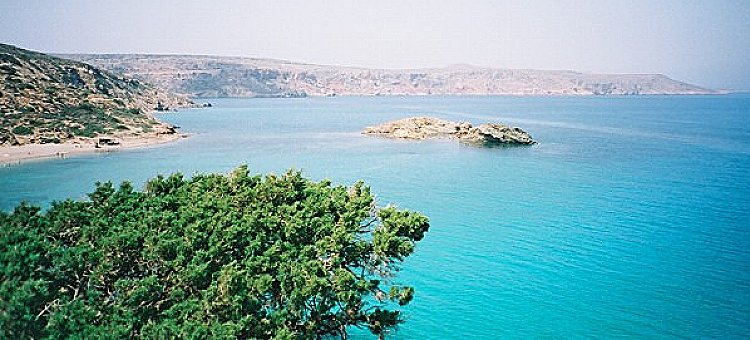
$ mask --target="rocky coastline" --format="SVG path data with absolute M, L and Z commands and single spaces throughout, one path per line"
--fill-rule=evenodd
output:
M 502 145 L 531 145 L 536 143 L 529 133 L 517 127 L 512 127 L 495 123 L 487 123 L 475 126 L 467 122 L 456 122 L 430 117 L 409 117 L 365 128 L 362 134 L 374 135 L 397 139 L 420 140 L 442 138 L 454 139 L 466 143 L 485 146 Z
M 190 99 L 161 90 L 132 78 L 123 77 L 87 64 L 59 58 L 9 45 L 0 44 L 0 148 L 33 144 L 62 144 L 103 137 L 116 138 L 149 138 L 153 135 L 164 135 L 174 128 L 162 123 L 152 115 L 152 111 L 169 111 L 175 108 L 198 107 Z
M 279 60 L 213 56 L 165 55 L 79 54 L 60 56 L 80 61 L 151 84 L 160 89 L 197 98 L 217 97 L 258 98 L 282 98 L 316 96 L 326 97 L 345 96 L 419 96 L 442 95 L 640 95 L 675 94 L 714 94 L 718 92 L 670 78 L 660 74 L 595 74 L 570 71 L 491 68 L 468 65 L 454 65 L 436 68 L 412 69 L 372 69 L 356 67 L 306 64 Z

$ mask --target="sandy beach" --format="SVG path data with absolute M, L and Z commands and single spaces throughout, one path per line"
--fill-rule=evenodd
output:
M 120 143 L 117 145 L 97 145 L 98 138 L 80 138 L 59 144 L 30 144 L 19 146 L 10 146 L 0 147 L 0 166 L 8 166 L 34 160 L 52 158 L 65 158 L 77 155 L 99 152 L 115 152 L 119 150 L 152 146 L 176 141 L 187 137 L 187 135 L 178 133 L 176 134 L 166 134 L 155 136 L 119 137 L 114 138 Z

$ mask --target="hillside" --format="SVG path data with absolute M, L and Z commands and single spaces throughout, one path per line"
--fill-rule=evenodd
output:
M 197 97 L 287 97 L 341 95 L 519 95 L 540 94 L 563 95 L 629 95 L 652 94 L 710 94 L 714 91 L 671 79 L 660 74 L 629 74 L 623 75 L 589 74 L 570 71 L 558 71 L 498 69 L 459 65 L 441 68 L 403 70 L 393 70 L 302 64 L 278 60 L 230 57 L 171 55 L 65 55 L 65 57 L 81 61 L 145 81 L 165 90 Z
M 163 125 L 153 118 L 150 113 L 159 104 L 168 107 L 179 107 L 193 104 L 187 98 L 172 95 L 145 84 L 141 81 L 116 75 L 85 63 L 68 60 L 22 49 L 0 43 L 0 145 L 11 145 L 59 143 L 78 138 L 91 138 L 97 136 L 138 136 L 173 130 Z

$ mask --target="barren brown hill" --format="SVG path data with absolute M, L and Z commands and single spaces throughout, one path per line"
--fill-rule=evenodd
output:
M 178 55 L 85 55 L 65 55 L 65 57 L 81 61 L 150 83 L 162 89 L 196 97 L 285 97 L 343 95 L 631 95 L 654 94 L 710 94 L 714 91 L 672 79 L 661 74 L 590 74 L 571 71 L 558 71 L 503 69 L 458 65 L 442 68 L 395 70 L 303 64 L 279 60 L 231 57 Z

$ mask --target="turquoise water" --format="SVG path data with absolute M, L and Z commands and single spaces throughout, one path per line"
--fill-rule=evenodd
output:
M 159 173 L 225 171 L 246 162 L 254 172 L 282 172 L 293 166 L 315 179 L 329 178 L 339 184 L 350 184 L 361 178 L 372 186 L 381 204 L 393 203 L 426 213 L 433 226 L 396 280 L 414 285 L 418 294 L 406 310 L 407 321 L 394 338 L 601 337 L 627 336 L 677 338 L 750 337 L 750 95 L 641 97 L 409 97 L 216 100 L 212 109 L 190 110 L 160 116 L 192 134 L 190 138 L 161 147 L 27 163 L 0 169 L 0 209 L 9 210 L 22 199 L 40 204 L 67 197 L 84 197 L 96 181 L 132 181 L 139 184 Z M 368 125 L 416 114 L 475 122 L 498 121 L 523 127 L 541 143 L 532 147 L 480 149 L 445 141 L 407 142 L 359 135 L 358 131 Z

